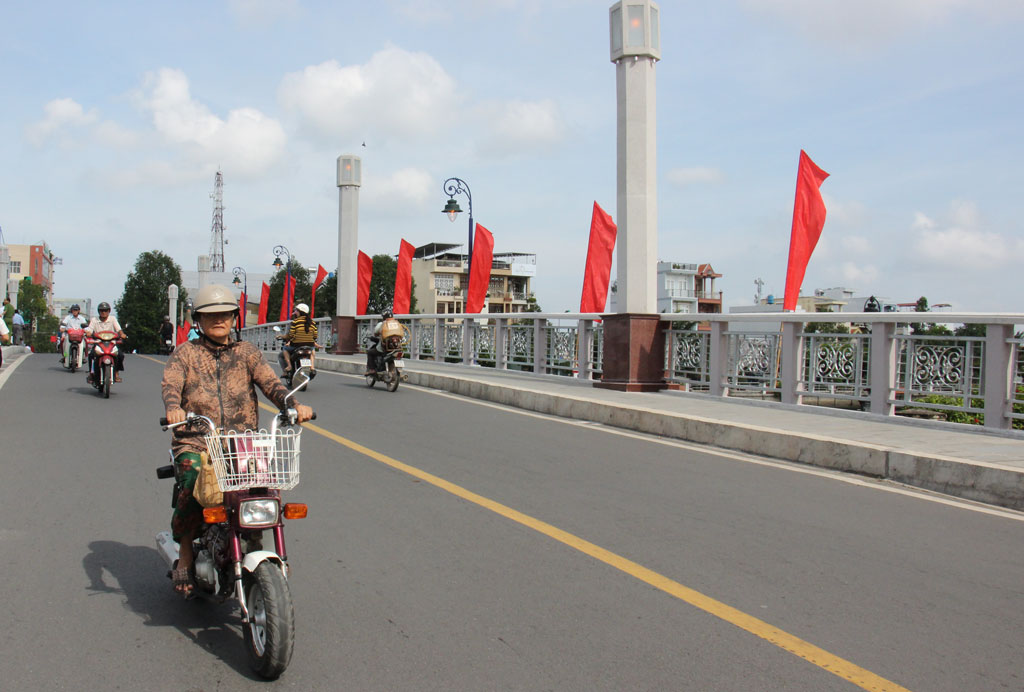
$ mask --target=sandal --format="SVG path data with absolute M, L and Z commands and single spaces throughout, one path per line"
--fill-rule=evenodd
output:
M 176 567 L 170 571 L 170 576 L 174 590 L 186 600 L 192 598 L 194 590 L 194 583 L 191 574 L 191 568 L 179 568 Z

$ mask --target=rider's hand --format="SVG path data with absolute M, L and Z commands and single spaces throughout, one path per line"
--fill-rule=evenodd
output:
M 297 415 L 297 422 L 302 423 L 311 420 L 313 415 L 313 411 L 311 407 L 305 405 L 297 404 L 295 408 Z
M 175 424 L 184 422 L 186 419 L 186 412 L 179 408 L 167 411 L 166 418 L 169 424 Z

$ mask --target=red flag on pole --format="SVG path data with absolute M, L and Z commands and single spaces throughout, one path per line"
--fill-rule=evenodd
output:
M 795 310 L 807 265 L 820 236 L 826 217 L 826 211 L 819 188 L 829 174 L 817 166 L 803 150 L 801 149 L 795 198 L 783 309 L 787 311 Z
M 327 275 L 327 271 L 322 266 L 318 264 L 318 271 L 315 280 L 312 285 L 310 307 L 310 316 L 315 318 L 315 299 L 317 290 Z
M 239 328 L 245 328 L 246 315 L 247 303 L 247 297 L 245 292 L 242 292 L 240 296 L 239 303 Z
M 262 284 L 260 301 L 257 320 L 257 324 L 265 324 L 267 321 L 267 316 L 270 290 L 268 285 L 264 281 Z
M 606 307 L 613 253 L 617 232 L 617 228 L 611 217 L 594 201 L 593 213 L 580 307 L 580 313 L 603 313 Z
M 286 277 L 279 317 L 279 321 L 287 321 L 291 319 L 291 314 L 294 304 L 295 282 L 295 277 L 289 274 Z
M 477 222 L 473 249 L 471 273 L 469 280 L 465 310 L 466 313 L 480 313 L 483 308 L 489 284 L 493 257 L 493 235 L 484 227 Z
M 358 256 L 357 283 L 357 315 L 365 315 L 367 310 L 373 267 L 373 261 L 371 257 L 360 250 Z
M 397 264 L 393 303 L 392 310 L 394 314 L 409 314 L 411 301 L 411 285 L 412 281 L 411 270 L 411 264 L 415 250 L 413 245 L 402 239 L 400 243 L 400 250 Z

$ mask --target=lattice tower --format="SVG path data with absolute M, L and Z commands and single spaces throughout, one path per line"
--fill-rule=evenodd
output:
M 210 255 L 212 272 L 225 272 L 224 247 L 225 243 L 224 236 L 223 211 L 223 174 L 218 170 L 215 176 L 215 190 L 210 196 L 214 201 L 211 235 L 211 242 Z

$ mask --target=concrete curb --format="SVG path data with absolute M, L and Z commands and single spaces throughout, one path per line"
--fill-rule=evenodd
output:
M 410 370 L 405 371 L 410 384 L 446 391 L 473 398 L 566 418 L 590 421 L 615 427 L 836 470 L 891 480 L 931 491 L 1018 510 L 1024 510 L 1024 470 L 1006 466 L 899 449 L 853 440 L 834 438 L 650 409 L 631 407 L 586 398 L 552 393 L 526 387 L 501 385 L 461 376 Z M 317 364 L 323 370 L 362 375 L 364 367 L 362 363 L 320 358 Z

